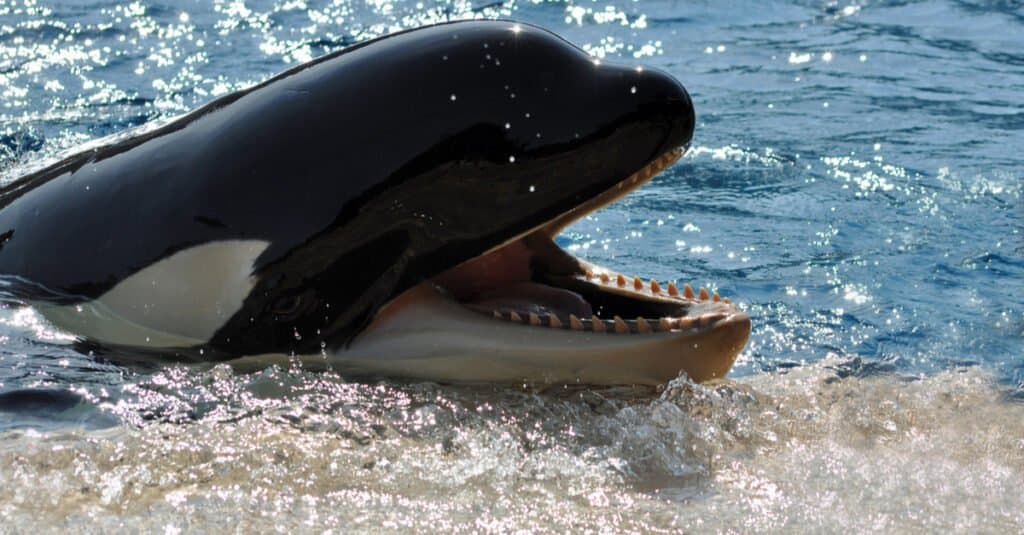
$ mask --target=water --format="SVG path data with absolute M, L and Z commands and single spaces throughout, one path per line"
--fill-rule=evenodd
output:
M 181 113 L 226 92 L 257 82 L 299 61 L 388 32 L 450 18 L 514 18 L 547 26 L 596 55 L 668 69 L 691 89 L 700 119 L 692 153 L 641 191 L 570 228 L 559 242 L 576 253 L 622 271 L 707 285 L 742 303 L 754 318 L 753 336 L 727 384 L 702 386 L 679 379 L 658 392 L 630 389 L 458 387 L 398 382 L 352 383 L 335 374 L 293 369 L 170 368 L 147 372 L 111 366 L 71 351 L 70 340 L 29 309 L 0 310 L 0 531 L 77 529 L 175 532 L 224 530 L 529 531 L 909 531 L 1018 532 L 1024 524 L 1024 247 L 1021 191 L 1024 137 L 1024 4 L 1017 2 L 588 2 L 190 1 L 175 5 L 144 2 L 0 2 L 0 172 L 8 180 L 74 146 Z

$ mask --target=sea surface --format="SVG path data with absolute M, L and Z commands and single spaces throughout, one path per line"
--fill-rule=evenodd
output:
M 740 303 L 753 317 L 753 337 L 726 383 L 699 386 L 681 377 L 660 389 L 512 386 L 458 386 L 392 381 L 359 382 L 297 365 L 256 370 L 177 366 L 148 371 L 117 367 L 73 351 L 71 336 L 52 327 L 29 307 L 0 309 L 0 532 L 11 532 L 429 532 L 924 532 L 1009 533 L 1024 530 L 1024 3 L 1017 1 L 558 1 L 372 0 L 56 1 L 0 0 L 0 176 L 6 182 L 86 142 L 162 121 L 318 55 L 394 31 L 461 18 L 510 18 L 545 26 L 600 58 L 665 69 L 683 81 L 694 97 L 699 120 L 692 151 L 645 188 L 570 227 L 558 242 L 577 254 L 626 273 L 709 286 Z

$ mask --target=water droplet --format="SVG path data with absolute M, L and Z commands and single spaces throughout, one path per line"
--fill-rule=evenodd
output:
M 509 161 L 510 163 L 514 163 L 515 161 L 515 157 L 513 156 L 509 156 Z
M 452 93 L 454 94 L 451 94 L 450 99 L 452 101 L 456 101 L 457 97 L 456 98 L 456 94 Z
M 505 125 L 505 129 L 510 129 L 511 127 L 510 123 L 506 122 Z
M 630 90 L 631 94 L 635 94 L 637 91 L 637 90 L 636 86 L 632 86 Z
M 534 185 L 530 185 L 529 190 L 531 193 L 534 192 L 535 192 L 535 187 Z

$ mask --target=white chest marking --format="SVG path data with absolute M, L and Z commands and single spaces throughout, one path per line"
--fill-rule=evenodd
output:
M 120 282 L 94 301 L 71 306 L 35 305 L 42 315 L 58 327 L 88 339 L 119 345 L 146 347 L 188 347 L 208 342 L 220 327 L 239 310 L 255 283 L 251 276 L 254 261 L 269 246 L 269 242 L 258 240 L 231 240 L 206 243 L 180 251 L 138 271 Z

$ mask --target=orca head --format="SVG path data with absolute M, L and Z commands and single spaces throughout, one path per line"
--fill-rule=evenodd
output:
M 446 380 L 540 380 L 601 383 L 659 383 L 684 371 L 701 380 L 725 375 L 749 336 L 749 318 L 729 302 L 700 292 L 628 278 L 565 252 L 553 240 L 567 225 L 643 185 L 681 156 L 692 139 L 695 117 L 689 94 L 674 78 L 658 70 L 598 61 L 541 27 L 506 21 L 468 21 L 431 26 L 382 37 L 300 65 L 250 89 L 227 95 L 153 131 L 75 155 L 10 185 L 0 192 L 0 230 L 10 228 L 0 249 L 0 272 L 32 283 L 24 296 L 56 325 L 109 348 L 147 349 L 203 360 L 273 355 L 323 355 L 339 369 Z M 71 262 L 53 262 L 38 243 L 60 243 Z
M 566 253 L 553 240 L 570 223 L 638 188 L 678 159 L 689 145 L 696 120 L 691 99 L 681 84 L 662 71 L 598 61 L 550 32 L 525 24 L 501 21 L 476 21 L 440 25 L 385 37 L 339 55 L 349 63 L 320 77 L 351 74 L 337 83 L 367 91 L 359 104 L 346 93 L 338 98 L 373 111 L 357 128 L 364 137 L 362 157 L 377 160 L 373 176 L 351 179 L 358 194 L 346 200 L 332 226 L 255 270 L 255 286 L 242 309 L 219 331 L 212 344 L 235 355 L 324 353 L 349 370 L 455 380 L 586 380 L 592 382 L 665 382 L 684 368 L 699 380 L 723 376 L 747 340 L 750 319 L 730 303 L 670 286 L 653 289 Z M 618 360 L 640 352 L 650 362 L 622 367 Z M 582 351 L 580 361 L 566 366 L 567 353 Z

